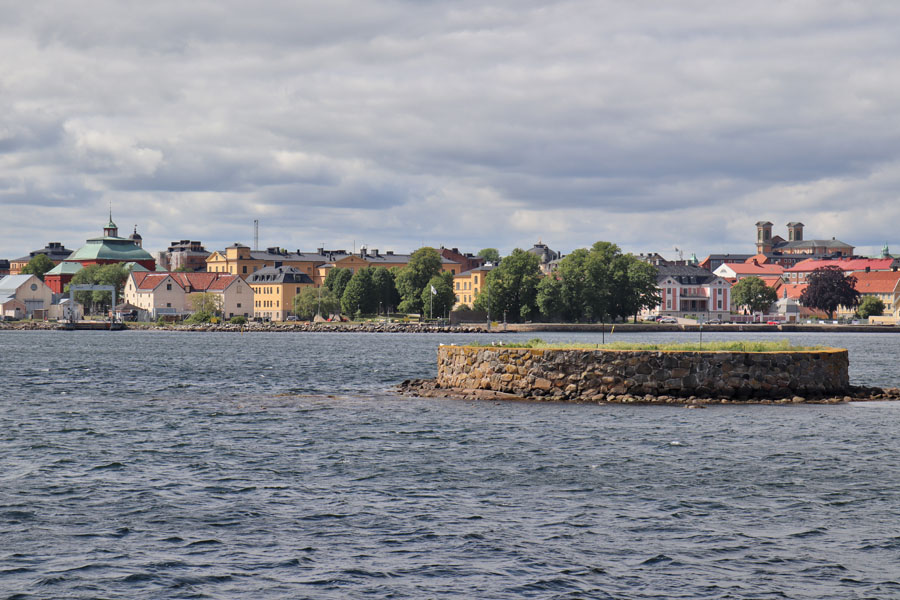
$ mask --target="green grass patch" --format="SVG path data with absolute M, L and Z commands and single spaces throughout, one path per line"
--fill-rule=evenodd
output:
M 509 342 L 503 341 L 490 344 L 472 344 L 483 346 L 492 345 L 513 348 L 548 349 L 589 349 L 635 351 L 669 351 L 744 352 L 749 353 L 776 352 L 819 351 L 827 348 L 821 346 L 793 346 L 789 340 L 769 341 L 720 341 L 699 343 L 693 342 L 660 344 L 644 343 L 615 342 L 604 344 L 565 343 L 555 343 L 545 342 L 538 337 L 524 342 Z

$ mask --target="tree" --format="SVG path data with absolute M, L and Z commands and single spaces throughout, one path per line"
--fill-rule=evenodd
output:
M 395 276 L 393 272 L 383 267 L 375 267 L 372 274 L 373 291 L 376 299 L 378 312 L 392 312 L 395 307 L 399 304 L 400 298 L 396 287 Z
M 409 263 L 401 269 L 396 278 L 396 287 L 401 299 L 399 311 L 409 313 L 423 313 L 422 293 L 426 286 L 432 278 L 440 273 L 442 263 L 441 256 L 435 248 L 424 247 L 417 250 L 411 255 Z
M 484 248 L 477 253 L 477 256 L 484 259 L 487 262 L 497 265 L 501 261 L 500 255 L 498 250 L 494 248 Z
M 486 275 L 483 288 L 474 302 L 477 310 L 485 310 L 494 318 L 502 318 L 513 321 L 528 320 L 538 314 L 537 297 L 537 290 L 541 275 L 538 256 L 517 248 L 500 262 L 499 266 L 493 269 Z
M 829 265 L 815 269 L 809 276 L 807 288 L 801 293 L 800 302 L 803 306 L 827 312 L 829 320 L 833 319 L 834 312 L 840 305 L 849 308 L 856 307 L 859 303 L 859 293 L 855 288 L 857 277 L 844 275 L 839 266 Z
M 55 267 L 54 263 L 44 254 L 36 254 L 22 269 L 20 274 L 32 274 L 37 276 L 43 281 L 46 273 Z
M 765 313 L 769 308 L 777 299 L 777 292 L 758 277 L 751 276 L 739 280 L 732 288 L 731 293 L 732 301 L 735 306 L 746 306 L 752 312 L 756 312 Z
M 205 313 L 213 316 L 221 313 L 223 306 L 223 299 L 221 294 L 206 292 L 194 293 L 190 295 L 191 306 L 194 313 Z
M 340 300 L 327 288 L 323 286 L 319 288 L 307 287 L 303 288 L 300 293 L 293 298 L 293 308 L 294 312 L 299 318 L 307 320 L 312 320 L 316 314 L 329 315 L 340 311 Z
M 451 273 L 447 272 L 443 272 L 431 279 L 422 291 L 421 299 L 424 312 L 431 317 L 440 317 L 449 313 L 456 301 L 456 297 L 453 287 L 453 277 Z
M 369 268 L 362 268 L 357 270 L 350 280 L 347 284 L 341 297 L 341 309 L 344 314 L 353 315 L 360 313 L 370 314 L 375 312 L 377 308 L 377 301 L 375 294 L 373 279 L 373 269 Z
M 624 256 L 627 262 L 628 287 L 624 292 L 623 306 L 627 309 L 629 315 L 633 316 L 636 323 L 637 317 L 641 310 L 652 308 L 659 305 L 661 298 L 660 290 L 657 284 L 658 269 L 653 265 L 629 254 Z
M 346 287 L 353 275 L 352 269 L 336 267 L 330 269 L 323 284 L 334 294 L 336 298 L 341 298 Z
M 131 271 L 122 263 L 102 265 L 92 265 L 84 268 L 74 274 L 70 284 L 109 285 L 115 287 L 117 299 L 122 296 L 122 291 Z M 109 308 L 111 298 L 109 293 L 101 291 L 75 292 L 75 300 L 86 307 L 86 311 L 92 312 L 96 309 L 102 312 Z
M 871 316 L 880 316 L 884 313 L 885 306 L 884 302 L 879 298 L 875 296 L 865 296 L 859 304 L 858 313 L 861 318 L 867 319 Z
M 538 283 L 536 300 L 539 309 L 544 319 L 548 321 L 552 321 L 558 319 L 563 310 L 562 293 L 562 283 L 552 275 L 543 279 Z
M 567 321 L 586 320 L 591 321 L 635 317 L 642 309 L 656 306 L 659 302 L 659 292 L 656 281 L 658 272 L 655 267 L 629 254 L 623 254 L 618 246 L 610 242 L 598 241 L 589 249 L 577 249 L 562 259 L 553 275 L 559 280 L 558 291 L 552 288 L 553 284 L 545 284 L 542 299 L 549 309 L 551 304 L 555 306 L 560 317 Z

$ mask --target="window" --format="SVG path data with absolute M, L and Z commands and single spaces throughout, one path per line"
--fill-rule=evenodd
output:
M 171 308 L 171 303 L 166 303 L 166 307 L 169 308 Z
M 237 303 L 236 307 L 239 308 L 241 308 L 242 304 L 241 306 L 241 303 Z
M 167 291 L 171 291 L 172 289 L 172 284 L 170 283 L 166 285 L 166 289 Z
M 245 274 L 247 273 L 247 267 L 245 264 L 242 268 L 242 273 Z

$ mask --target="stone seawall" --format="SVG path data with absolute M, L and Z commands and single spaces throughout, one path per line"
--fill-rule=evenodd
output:
M 541 397 L 556 400 L 587 401 L 613 400 L 620 396 L 641 397 L 713 397 L 733 399 L 774 399 L 798 396 L 819 397 L 844 394 L 850 387 L 848 351 L 843 349 L 828 349 L 808 351 L 759 353 L 679 351 L 644 351 L 510 348 L 498 347 L 441 346 L 438 351 L 438 375 L 435 386 L 442 388 L 490 390 L 528 398 Z

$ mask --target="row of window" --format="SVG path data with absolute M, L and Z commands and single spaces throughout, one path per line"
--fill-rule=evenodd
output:
M 257 300 L 255 304 L 257 308 L 280 308 L 280 301 L 262 300 Z

